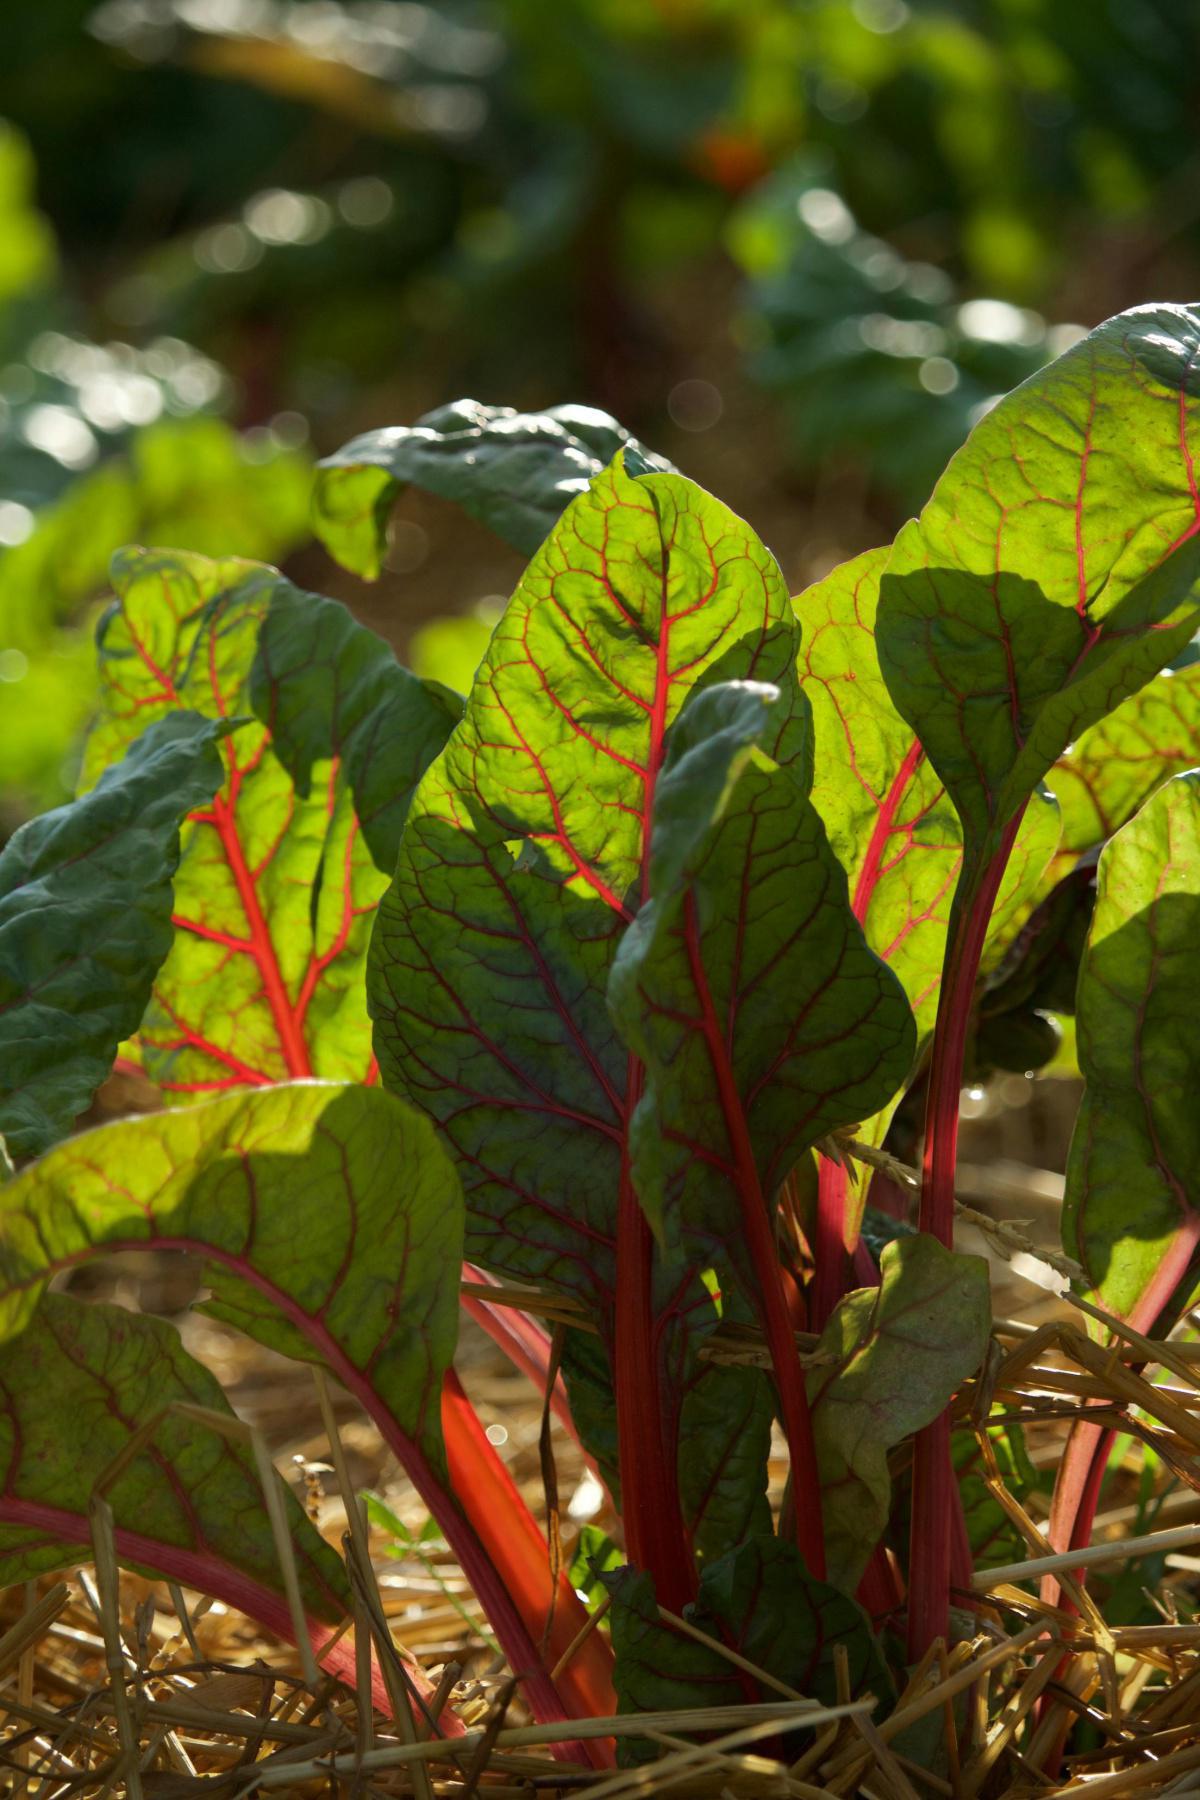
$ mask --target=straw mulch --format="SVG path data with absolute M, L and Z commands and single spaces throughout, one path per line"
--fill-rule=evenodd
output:
M 1037 1599 L 1045 1519 L 1024 1511 L 992 1467 L 990 1485 L 1027 1547 L 1027 1562 L 980 1574 L 956 1619 L 963 1636 L 926 1657 L 897 1699 L 863 1695 L 826 1709 L 764 1675 L 762 1705 L 591 1722 L 586 1731 L 650 1739 L 662 1752 L 651 1764 L 604 1774 L 552 1760 L 550 1743 L 582 1732 L 533 1727 L 461 1575 L 438 1543 L 399 1545 L 379 1530 L 360 1540 L 360 1619 L 416 1657 L 469 1730 L 454 1742 L 429 1737 L 372 1706 L 364 1657 L 360 1695 L 303 1666 L 295 1652 L 205 1597 L 117 1571 L 100 1530 L 94 1565 L 0 1596 L 0 1790 L 50 1800 L 69 1795 L 181 1800 L 254 1794 L 483 1797 L 588 1794 L 590 1800 L 658 1794 L 900 1800 L 957 1797 L 1200 1795 L 1200 1625 L 1190 1623 L 1200 1548 L 1200 1346 L 1126 1339 L 1100 1349 L 1079 1306 L 1033 1287 L 1001 1257 L 1013 1246 L 986 1225 L 965 1226 L 962 1245 L 992 1256 L 1000 1312 L 988 1365 L 956 1402 L 962 1418 L 980 1420 L 997 1407 L 1024 1424 L 1034 1462 L 1051 1467 L 1082 1398 L 1104 1403 L 1098 1417 L 1153 1448 L 1163 1500 L 1149 1546 L 1132 1535 L 1145 1506 L 1144 1476 L 1132 1471 L 1099 1523 L 1088 1588 L 1053 1558 L 1076 1612 Z M 261 1430 L 330 1541 L 340 1543 L 346 1526 L 336 1469 L 352 1489 L 374 1488 L 416 1536 L 424 1522 L 417 1499 L 347 1401 L 321 1411 L 311 1372 L 268 1355 L 194 1315 L 184 1325 L 186 1340 L 218 1373 L 239 1413 Z M 531 1504 L 544 1517 L 539 1397 L 469 1330 L 460 1366 L 473 1397 Z M 1152 1553 L 1154 1623 L 1108 1627 L 1090 1593 L 1103 1594 L 1106 1575 Z M 563 1434 L 554 1435 L 564 1530 L 593 1514 L 604 1524 L 602 1493 Z M 108 1291 L 168 1309 L 184 1304 L 191 1276 L 169 1259 L 154 1266 L 152 1293 L 118 1260 L 107 1273 Z M 1070 1721 L 1088 1725 L 1053 1779 L 1042 1771 Z

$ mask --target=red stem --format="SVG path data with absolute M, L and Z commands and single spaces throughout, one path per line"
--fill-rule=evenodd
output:
M 541 1324 L 518 1309 L 505 1305 L 494 1305 L 477 1296 L 462 1295 L 461 1306 L 491 1338 L 517 1369 L 527 1377 L 540 1395 L 544 1397 L 550 1365 L 551 1339 Z M 551 1408 L 563 1427 L 578 1445 L 579 1440 L 562 1377 L 557 1374 L 551 1393 Z M 463 1279 L 477 1285 L 500 1285 L 494 1277 L 473 1265 L 464 1262 Z
M 965 1054 L 978 973 L 992 910 L 1024 812 L 1024 803 L 1004 828 L 997 849 L 968 887 L 961 888 L 955 926 L 946 948 L 929 1075 L 919 1225 L 947 1247 L 952 1247 L 959 1105 Z M 909 1575 L 908 1653 L 911 1661 L 918 1661 L 935 1638 L 948 1636 L 951 1561 L 958 1562 L 952 1525 L 955 1477 L 950 1455 L 950 1415 L 945 1412 L 918 1434 L 915 1445 Z
M 823 1155 L 818 1157 L 818 1191 L 813 1243 L 814 1273 L 808 1288 L 808 1299 L 812 1330 L 819 1333 L 824 1327 L 836 1306 L 847 1290 L 846 1269 L 847 1255 L 844 1234 L 848 1182 L 845 1169 Z

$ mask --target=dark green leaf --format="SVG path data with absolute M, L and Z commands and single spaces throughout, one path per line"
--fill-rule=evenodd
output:
M 484 1266 L 572 1292 L 605 1317 L 614 1287 L 614 1246 L 623 1141 L 640 1094 L 640 1074 L 618 1037 L 605 1005 L 608 976 L 621 936 L 644 894 L 648 817 L 670 726 L 692 684 L 723 675 L 789 679 L 795 650 L 792 608 L 776 564 L 749 529 L 703 491 L 674 474 L 631 479 L 618 462 L 576 500 L 530 566 L 494 636 L 461 725 L 425 778 L 410 811 L 393 885 L 382 902 L 370 958 L 369 994 L 383 1079 L 425 1107 L 442 1125 L 462 1168 L 469 1213 L 469 1255 Z
M 992 1321 L 987 1266 L 981 1258 L 954 1254 L 925 1233 L 900 1237 L 882 1250 L 880 1287 L 855 1290 L 840 1302 L 818 1342 L 816 1355 L 834 1358 L 809 1370 L 808 1387 L 822 1488 L 829 1576 L 852 1592 L 887 1522 L 892 1497 L 887 1452 L 940 1414 L 961 1382 L 977 1371 L 986 1349 Z
M 379 573 L 386 544 L 387 517 L 402 487 L 410 483 L 458 505 L 524 554 L 531 555 L 547 536 L 566 507 L 623 448 L 637 454 L 641 467 L 670 468 L 662 459 L 649 455 L 610 415 L 586 406 L 565 405 L 530 414 L 464 399 L 426 414 L 416 424 L 373 431 L 355 439 L 320 464 L 314 499 L 314 526 L 332 555 L 351 571 L 373 579 Z
M 852 1696 L 869 1691 L 883 1699 L 891 1685 L 866 1617 L 854 1601 L 834 1587 L 811 1579 L 795 1546 L 767 1534 L 753 1537 L 704 1569 L 697 1606 L 688 1609 L 687 1618 L 707 1634 L 805 1696 L 832 1705 L 838 1698 L 835 1650 L 844 1648 Z M 752 1678 L 744 1675 L 718 1650 L 680 1633 L 659 1617 L 651 1576 L 625 1569 L 608 1576 L 619 1710 L 623 1713 L 737 1704 L 760 1697 Z M 644 1760 L 649 1750 L 636 1748 L 630 1760 Z
M 256 714 L 271 729 L 273 751 L 292 776 L 300 799 L 310 798 L 314 769 L 337 757 L 350 784 L 360 825 L 377 867 L 389 876 L 395 864 L 403 822 L 416 785 L 462 716 L 462 700 L 438 684 L 420 680 L 397 662 L 387 643 L 359 624 L 341 604 L 298 589 L 271 570 L 258 579 L 268 590 L 268 602 L 250 678 L 250 696 Z
M 119 1044 L 137 1029 L 172 939 L 172 882 L 180 857 L 180 827 L 189 810 L 208 803 L 224 777 L 218 744 L 228 725 L 179 710 L 151 725 L 89 794 L 23 826 L 0 855 L 0 1130 L 17 1156 L 37 1155 L 69 1129 L 110 1069 Z
M 881 1111 L 906 1078 L 915 1048 L 911 1015 L 899 982 L 868 948 L 848 905 L 846 881 L 806 792 L 802 767 L 782 765 L 756 746 L 763 740 L 775 750 L 803 725 L 799 699 L 743 682 L 709 688 L 692 699 L 679 720 L 656 792 L 650 875 L 652 895 L 623 938 L 609 987 L 614 1016 L 650 1074 L 635 1126 L 635 1173 L 642 1202 L 672 1239 L 686 1243 L 688 1261 L 734 1267 L 750 1299 L 761 1276 L 752 1263 L 743 1222 L 746 1208 L 764 1209 L 799 1156 L 822 1135 Z
M 181 860 L 175 883 L 175 939 L 158 978 L 137 1042 L 148 1077 L 172 1095 L 195 1095 L 310 1076 L 344 1080 L 367 1080 L 372 1062 L 363 978 L 372 913 L 385 881 L 365 842 L 333 734 L 340 720 L 347 733 L 352 766 L 373 728 L 352 682 L 344 718 L 328 697 L 303 727 L 294 721 L 295 688 L 308 686 L 299 669 L 286 679 L 285 726 L 307 793 L 275 754 L 266 727 L 253 717 L 252 670 L 282 580 L 257 565 L 175 553 L 127 552 L 115 564 L 116 600 L 100 627 L 102 709 L 87 745 L 85 783 L 151 721 L 191 708 L 214 720 L 245 718 L 249 722 L 223 745 L 224 776 L 211 805 L 195 808 L 183 830 Z M 286 589 L 287 613 L 300 635 L 299 617 L 315 617 L 328 632 L 334 606 Z M 351 663 L 378 642 L 348 626 L 337 635 Z M 395 807 L 379 816 L 384 838 L 394 831 L 404 796 L 398 791 Z M 393 768 L 398 781 L 416 771 L 406 749 Z M 361 770 L 375 802 L 381 799 L 371 771 Z M 326 729 L 325 755 L 317 756 L 322 718 Z

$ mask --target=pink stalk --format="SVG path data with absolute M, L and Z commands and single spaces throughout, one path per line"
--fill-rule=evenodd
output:
M 551 1338 L 540 1323 L 518 1309 L 504 1305 L 493 1305 L 478 1296 L 463 1294 L 461 1306 L 492 1339 L 517 1369 L 527 1377 L 540 1395 L 545 1395 L 551 1355 Z M 551 1394 L 551 1407 L 556 1417 L 575 1442 L 579 1441 L 562 1376 L 557 1374 Z M 463 1280 L 477 1285 L 500 1286 L 499 1282 L 488 1273 L 468 1263 L 463 1264 Z
M 945 1246 L 952 1247 L 959 1103 L 965 1055 L 979 966 L 992 911 L 1024 811 L 1024 803 L 1003 830 L 997 849 L 956 910 L 956 924 L 946 949 L 929 1076 L 919 1224 Z M 935 1638 L 948 1636 L 951 1575 L 959 1580 L 970 1571 L 958 1568 L 957 1541 L 953 1531 L 955 1480 L 950 1453 L 950 1423 L 948 1410 L 919 1433 L 915 1444 L 909 1574 L 908 1653 L 917 1662 Z

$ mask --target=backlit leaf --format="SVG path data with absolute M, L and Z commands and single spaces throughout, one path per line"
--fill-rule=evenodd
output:
M 332 745 L 320 761 L 311 760 L 314 731 L 294 750 L 306 792 L 274 753 L 267 728 L 254 717 L 252 678 L 261 630 L 271 611 L 280 578 L 255 566 L 174 553 L 130 552 L 118 558 L 114 578 L 118 597 L 99 635 L 104 707 L 88 744 L 85 782 L 153 719 L 186 707 L 218 720 L 247 720 L 223 745 L 226 778 L 209 805 L 195 809 L 186 825 L 175 889 L 175 942 L 157 980 L 138 1041 L 147 1075 L 170 1094 L 198 1094 L 295 1078 L 366 1079 L 372 1066 L 362 972 L 374 906 L 384 883 L 360 830 L 349 782 Z M 286 718 L 292 719 L 292 688 L 284 683 Z
M 0 854 L 0 1131 L 18 1156 L 38 1154 L 71 1127 L 111 1068 L 119 1044 L 138 1027 L 159 967 L 171 947 L 172 881 L 180 856 L 180 826 L 189 809 L 209 803 L 224 774 L 218 744 L 228 729 L 224 724 L 182 709 L 152 725 L 90 793 L 23 826 Z
M 179 1402 L 233 1416 L 216 1379 L 184 1351 L 176 1331 L 164 1322 L 114 1306 L 92 1305 L 51 1293 L 44 1296 L 26 1329 L 6 1348 L 0 1380 L 0 1586 L 7 1587 L 91 1557 L 88 1505 L 95 1487 L 136 1431 L 165 1411 L 146 1444 L 105 1492 L 113 1511 L 118 1555 L 128 1565 L 207 1593 L 291 1638 L 291 1621 L 258 1473 L 248 1445 L 167 1409 Z M 311 1524 L 287 1487 L 282 1494 L 306 1608 L 313 1617 L 315 1641 L 328 1634 L 317 1623 L 338 1624 L 349 1608 L 348 1582 L 340 1560 Z
M 1063 1245 L 1082 1263 L 1101 1303 L 1147 1334 L 1187 1296 L 1193 1284 L 1200 1237 L 1200 1117 L 1195 1100 L 1200 1061 L 1196 1048 L 1195 997 L 1200 968 L 1200 774 L 1192 772 L 1169 781 L 1113 839 L 1101 857 L 1096 905 L 1078 987 L 1077 1046 L 1086 1088 L 1069 1155 L 1063 1223 Z
M 189 1249 L 208 1259 L 212 1311 L 285 1354 L 323 1361 L 364 1405 L 382 1396 L 397 1434 L 435 1470 L 442 1466 L 438 1395 L 455 1343 L 462 1226 L 457 1179 L 425 1120 L 391 1096 L 366 1087 L 300 1083 L 231 1095 L 102 1127 L 62 1143 L 0 1190 L 0 1328 L 10 1335 L 24 1326 L 39 1293 L 52 1274 L 110 1246 Z
M 631 478 L 617 462 L 576 501 L 529 568 L 495 633 L 460 726 L 422 784 L 410 812 L 394 882 L 381 904 L 368 981 L 383 1076 L 439 1120 L 460 1162 L 468 1204 L 470 1256 L 485 1266 L 572 1292 L 606 1313 L 614 1285 L 614 1245 L 622 1147 L 641 1084 L 604 1005 L 608 977 L 621 936 L 643 896 L 649 816 L 670 725 L 692 684 L 719 675 L 785 679 L 794 654 L 791 606 L 775 562 L 749 529 L 711 497 L 676 475 Z
M 1068 744 L 1180 652 L 1200 622 L 1200 503 L 1192 464 L 1200 445 L 1200 314 L 1185 306 L 1142 307 L 1109 321 L 994 407 L 951 462 L 920 517 L 900 531 L 883 577 L 877 631 L 880 662 L 895 704 L 917 731 L 962 820 L 972 863 L 993 853 L 1006 826 Z
M 379 574 L 385 550 L 388 513 L 402 489 L 409 483 L 456 504 L 527 556 L 537 550 L 569 503 L 586 489 L 589 482 L 624 448 L 637 453 L 643 466 L 665 469 L 670 465 L 648 454 L 611 415 L 587 406 L 565 405 L 530 414 L 464 399 L 434 410 L 412 425 L 371 430 L 320 463 L 314 497 L 314 527 L 332 555 L 351 571 L 372 579 Z

